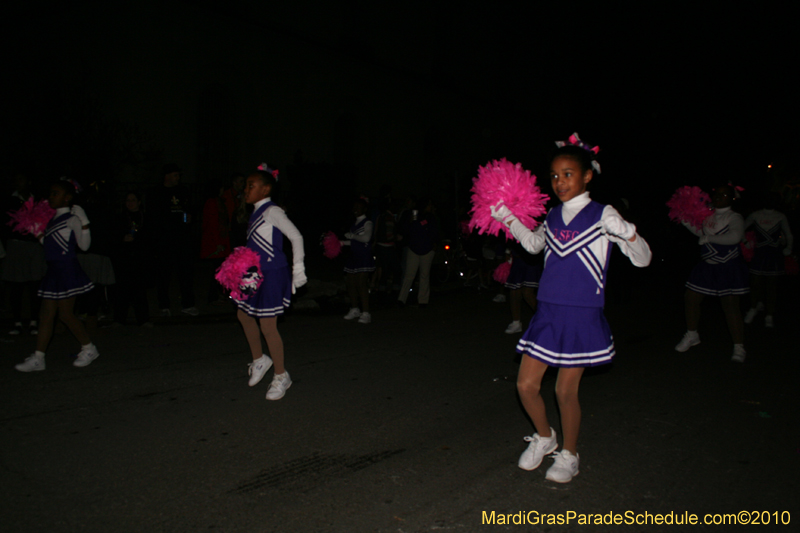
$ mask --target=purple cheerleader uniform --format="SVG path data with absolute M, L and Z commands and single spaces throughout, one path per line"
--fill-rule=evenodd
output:
M 743 224 L 741 215 L 732 211 L 728 208 L 721 208 L 716 210 L 715 214 L 707 220 L 703 227 L 703 234 L 709 242 L 701 245 L 701 256 L 703 260 L 693 269 L 686 284 L 687 288 L 695 292 L 710 296 L 735 296 L 747 294 L 749 290 L 749 283 L 747 269 L 741 258 L 739 244 L 743 234 Z
M 247 236 L 247 247 L 259 254 L 263 279 L 261 285 L 254 295 L 244 301 L 234 300 L 237 306 L 248 315 L 259 318 L 276 316 L 284 313 L 284 308 L 289 307 L 291 300 L 291 290 L 292 278 L 287 259 L 282 249 L 283 243 L 283 233 L 276 227 L 275 222 L 270 215 L 269 210 L 276 210 L 275 216 L 285 218 L 281 209 L 268 199 L 255 204 L 255 208 L 250 218 Z
M 71 298 L 90 291 L 94 286 L 81 268 L 77 258 L 76 250 L 78 243 L 75 232 L 80 230 L 80 220 L 69 212 L 69 208 L 62 208 L 57 210 L 55 215 L 47 225 L 43 241 L 43 246 L 47 269 L 38 291 L 38 297 L 55 300 Z
M 605 282 L 611 250 L 606 237 L 597 226 L 606 207 L 591 200 L 567 225 L 562 218 L 563 203 L 548 212 L 544 225 L 545 241 L 545 265 L 537 298 L 539 303 L 536 313 L 517 346 L 517 352 L 525 354 L 554 367 L 589 367 L 610 363 L 616 352 L 609 326 L 603 314 Z
M 509 274 L 504 286 L 509 289 L 514 290 L 522 288 L 538 288 L 542 272 L 542 266 L 534 263 L 534 256 L 526 252 L 518 246 L 511 247 L 512 259 L 511 266 Z
M 350 240 L 351 252 L 344 268 L 344 272 L 350 274 L 374 272 L 375 268 L 375 262 L 372 251 L 370 242 L 371 238 L 371 231 L 367 230 L 367 225 L 371 226 L 365 215 L 361 215 L 356 221 L 347 235 Z

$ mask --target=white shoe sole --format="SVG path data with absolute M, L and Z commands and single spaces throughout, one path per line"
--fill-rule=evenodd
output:
M 568 483 L 581 472 L 578 469 L 572 477 L 566 480 L 562 480 L 556 479 L 553 478 L 548 475 L 546 475 L 546 479 L 557 483 Z
M 87 360 L 88 359 L 81 360 L 75 359 L 77 360 L 73 362 L 73 366 L 81 368 L 88 366 L 95 360 L 99 357 L 99 353 L 96 353 L 95 355 Z
M 692 347 L 699 345 L 702 342 L 699 340 L 696 341 L 691 343 L 686 346 L 683 346 L 681 342 L 675 347 L 675 351 L 682 353 L 686 352 L 687 351 Z
M 267 394 L 266 399 L 272 401 L 278 400 L 284 397 L 287 389 L 291 387 L 292 383 L 290 382 L 285 388 L 280 396 L 271 398 L 270 398 Z

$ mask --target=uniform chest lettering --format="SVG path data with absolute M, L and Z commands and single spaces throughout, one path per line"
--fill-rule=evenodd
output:
M 577 230 L 559 229 L 554 232 L 555 237 L 558 241 L 565 242 L 573 241 L 580 232 Z

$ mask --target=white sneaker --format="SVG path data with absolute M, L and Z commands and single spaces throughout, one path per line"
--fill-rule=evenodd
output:
M 367 324 L 371 323 L 371 314 L 368 312 L 362 312 L 360 318 L 359 316 L 358 322 L 363 324 Z
M 361 317 L 361 311 L 357 308 L 351 308 L 347 314 L 344 317 L 345 320 L 350 320 Z
M 504 294 L 500 293 L 494 297 L 492 301 L 496 303 L 505 303 L 506 301 L 506 297 Z
M 774 328 L 774 324 L 773 317 L 770 315 L 766 315 L 764 321 L 764 326 L 767 328 Z
M 512 334 L 522 332 L 522 328 L 521 323 L 520 321 L 512 321 L 506 329 L 505 332 L 507 334 Z
M 555 430 L 551 428 L 551 437 L 547 438 L 541 437 L 537 432 L 532 436 L 523 437 L 525 441 L 530 443 L 528 447 L 522 454 L 519 459 L 518 464 L 519 468 L 530 471 L 536 469 L 541 463 L 544 457 L 549 454 L 554 452 L 558 447 Z
M 248 375 L 250 375 L 249 386 L 252 387 L 259 383 L 265 374 L 273 365 L 273 361 L 265 353 L 260 358 L 253 361 L 252 363 L 248 364 Z
M 22 323 L 20 322 L 15 322 L 12 328 L 9 332 L 9 335 L 20 335 L 22 331 Z
M 73 366 L 78 367 L 83 367 L 87 366 L 100 355 L 95 345 L 91 344 L 88 348 L 81 350 L 77 356 L 76 360 L 73 362 Z
M 272 382 L 266 395 L 266 399 L 271 400 L 276 400 L 280 399 L 284 396 L 287 389 L 291 386 L 292 382 L 288 372 L 285 371 L 283 374 L 276 374 L 273 378 Z
M 183 308 L 181 312 L 194 317 L 194 316 L 198 316 L 200 313 L 198 309 L 196 307 L 192 306 L 193 307 Z
M 679 352 L 685 352 L 691 347 L 700 344 L 700 340 L 699 335 L 696 331 L 687 331 L 684 336 L 682 340 L 675 346 L 675 350 Z
M 572 478 L 579 474 L 579 454 L 574 455 L 566 450 L 554 453 L 555 462 L 548 470 L 546 474 L 546 479 L 560 483 L 566 483 L 572 480 Z
M 32 335 L 38 335 L 38 324 L 36 320 L 31 320 L 29 326 L 29 334 Z
M 33 354 L 26 358 L 24 362 L 14 366 L 19 371 L 24 372 L 41 371 L 45 370 L 45 363 L 44 356 L 40 356 Z
M 734 348 L 733 353 L 731 360 L 735 362 L 743 363 L 746 357 L 746 350 L 742 344 L 734 344 Z
M 169 317 L 171 316 L 171 312 L 169 308 L 165 308 L 161 310 L 161 316 L 164 317 Z

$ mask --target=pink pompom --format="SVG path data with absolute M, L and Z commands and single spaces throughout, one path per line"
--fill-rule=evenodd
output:
M 341 250 L 341 244 L 338 238 L 333 232 L 329 231 L 330 232 L 325 233 L 322 238 L 323 254 L 326 258 L 331 259 L 335 258 L 340 254 Z
M 258 253 L 246 247 L 236 247 L 216 271 L 215 278 L 222 286 L 231 291 L 230 297 L 236 300 L 244 300 L 252 296 L 258 289 L 263 279 L 263 275 L 260 266 L 260 257 Z
M 510 230 L 504 225 L 491 217 L 490 206 L 494 206 L 501 202 L 529 229 L 535 228 L 539 223 L 534 219 L 546 213 L 545 205 L 550 196 L 541 193 L 540 189 L 536 184 L 536 176 L 523 169 L 520 163 L 513 164 L 504 158 L 499 161 L 495 160 L 479 168 L 477 178 L 473 178 L 471 219 L 469 223 L 469 229 L 479 228 L 479 234 L 486 233 L 497 236 L 502 229 L 512 238 Z
M 32 196 L 15 212 L 9 212 L 11 219 L 6 225 L 12 226 L 13 231 L 24 234 L 30 234 L 38 237 L 40 235 L 44 233 L 48 223 L 52 218 L 55 213 L 55 211 L 46 200 L 41 200 L 35 204 Z
M 670 209 L 668 216 L 672 220 L 678 222 L 687 222 L 698 230 L 702 229 L 704 221 L 715 212 L 710 206 L 711 200 L 708 194 L 704 192 L 697 186 L 685 186 L 678 189 L 666 204 Z
M 511 261 L 505 261 L 500 265 L 496 268 L 493 274 L 493 279 L 501 284 L 505 284 L 509 276 L 511 269 Z
M 798 275 L 800 272 L 800 268 L 797 261 L 795 257 L 790 255 L 785 257 L 784 264 L 784 268 L 787 275 Z

